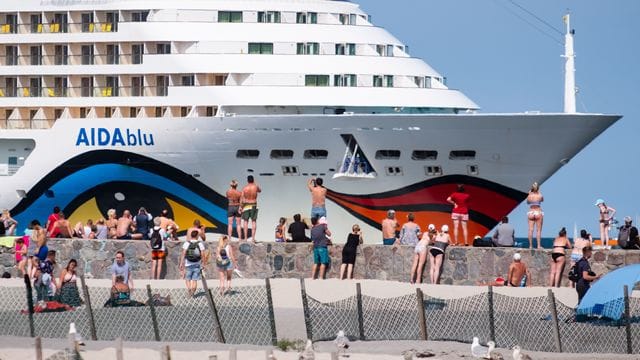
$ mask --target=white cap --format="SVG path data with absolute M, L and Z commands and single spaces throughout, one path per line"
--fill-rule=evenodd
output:
M 434 231 L 436 230 L 436 226 L 433 224 L 429 224 L 428 227 L 428 231 Z
M 448 225 L 444 224 L 446 225 L 442 225 L 441 230 L 441 231 L 446 233 L 447 231 L 448 233 L 449 229 Z
M 521 259 L 521 255 L 520 253 L 516 253 L 513 255 L 513 259 L 516 261 L 520 261 Z

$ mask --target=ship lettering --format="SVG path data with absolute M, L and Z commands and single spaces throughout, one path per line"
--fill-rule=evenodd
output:
M 153 134 L 145 133 L 140 129 L 121 129 L 117 128 L 112 130 L 105 128 L 80 128 L 76 142 L 76 146 L 110 146 L 114 147 L 139 146 L 155 146 L 154 141 Z

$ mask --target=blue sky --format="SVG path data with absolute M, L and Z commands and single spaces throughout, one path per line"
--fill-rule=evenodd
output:
M 576 31 L 575 44 L 578 94 L 577 105 L 578 112 L 611 113 L 625 115 L 622 119 L 597 138 L 541 187 L 545 200 L 543 207 L 545 213 L 543 236 L 554 236 L 563 225 L 572 233 L 574 223 L 594 234 L 598 233 L 596 198 L 602 198 L 617 211 L 616 218 L 621 220 L 626 215 L 640 218 L 640 170 L 638 166 L 640 151 L 637 139 L 640 135 L 638 121 L 640 107 L 640 1 L 624 0 L 539 0 L 535 1 L 513 0 L 558 29 L 563 30 L 562 16 L 570 9 L 572 26 Z M 483 112 L 520 112 L 534 110 L 546 112 L 562 112 L 563 105 L 564 62 L 560 56 L 564 50 L 562 45 L 523 21 L 519 16 L 534 24 L 561 43 L 564 37 L 536 21 L 508 0 L 358 0 L 361 7 L 372 16 L 373 23 L 387 29 L 409 47 L 412 55 L 423 59 L 447 78 L 449 87 L 459 89 L 481 106 Z M 521 205 L 509 215 L 518 236 L 526 236 L 526 205 Z

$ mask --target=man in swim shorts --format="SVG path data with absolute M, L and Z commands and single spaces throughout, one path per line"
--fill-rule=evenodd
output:
M 383 220 L 381 224 L 382 229 L 383 243 L 385 245 L 394 245 L 395 242 L 398 236 L 397 237 L 398 224 L 396 218 L 396 214 L 394 210 L 390 209 L 387 213 L 387 217 Z
M 232 236 L 233 226 L 233 222 L 236 221 L 236 229 L 238 237 L 242 236 L 241 230 L 240 211 L 240 202 L 242 194 L 237 188 L 238 184 L 237 180 L 233 179 L 230 184 L 230 188 L 227 190 L 226 195 L 228 202 L 228 210 L 227 214 L 228 220 L 228 225 L 227 234 L 230 240 Z
M 524 263 L 521 262 L 521 256 L 518 252 L 513 255 L 513 261 L 509 267 L 506 286 L 517 287 L 531 287 L 531 276 L 527 267 Z
M 253 175 L 248 175 L 247 180 L 248 184 L 242 189 L 241 204 L 242 213 L 241 217 L 244 222 L 243 227 L 243 232 L 241 240 L 249 240 L 248 228 L 251 221 L 252 237 L 254 243 L 256 240 L 257 222 L 256 222 L 258 214 L 257 199 L 258 195 L 261 191 L 260 186 L 256 184 Z
M 309 179 L 308 183 L 308 187 L 311 193 L 312 201 L 311 218 L 318 217 L 316 218 L 326 217 L 326 210 L 325 201 L 327 189 L 323 185 L 323 179 L 318 177 Z

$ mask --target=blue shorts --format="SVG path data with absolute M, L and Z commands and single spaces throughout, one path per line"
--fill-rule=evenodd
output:
M 196 264 L 194 265 L 190 265 L 185 267 L 185 272 L 186 270 L 185 276 L 185 280 L 190 280 L 197 281 L 201 280 L 201 266 L 200 264 Z
M 571 261 L 576 262 L 578 262 L 582 257 L 582 255 L 573 253 L 571 255 Z
M 327 247 L 314 247 L 313 253 L 314 259 L 314 264 L 329 264 L 330 260 Z
M 326 208 L 324 207 L 312 207 L 311 210 L 311 218 L 317 217 L 318 218 L 322 217 L 326 217 Z
M 383 239 L 383 245 L 394 245 L 394 244 L 396 240 L 395 238 L 389 238 L 387 239 Z

